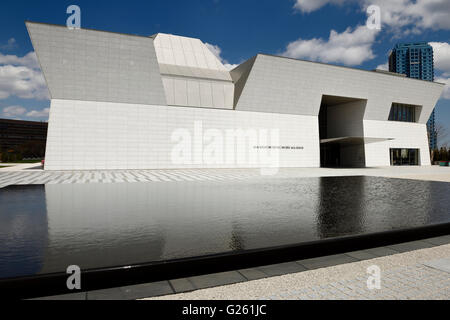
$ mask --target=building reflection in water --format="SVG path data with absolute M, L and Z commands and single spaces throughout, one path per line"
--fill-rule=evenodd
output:
M 49 232 L 49 244 L 46 252 L 43 272 L 54 272 L 74 263 L 84 269 L 102 266 L 113 266 L 164 260 L 239 250 L 251 249 L 289 244 L 309 239 L 316 236 L 313 226 L 315 220 L 309 217 L 316 211 L 317 186 L 318 180 L 313 178 L 309 184 L 292 184 L 286 185 L 281 181 L 270 185 L 257 181 L 251 183 L 223 182 L 134 183 L 46 185 Z M 304 196 L 313 188 L 314 196 Z
M 326 238 L 408 228 L 450 221 L 449 204 L 450 184 L 433 182 L 373 177 L 331 177 L 321 178 L 252 179 L 241 181 L 224 181 L 92 184 L 66 184 L 39 186 L 16 186 L 0 189 L 0 202 L 2 210 L 0 214 L 0 278 L 27 274 L 64 272 L 69 265 L 78 265 L 83 269 L 120 266 L 227 252 L 278 246 L 318 240 Z
M 13 277 L 17 277 L 36 274 L 40 272 L 43 266 L 45 251 L 48 245 L 48 232 L 47 215 L 44 186 L 40 185 L 28 185 L 24 186 L 10 186 L 0 190 L 0 278 Z
M 359 234 L 363 232 L 367 213 L 365 206 L 367 202 L 366 195 L 367 180 L 361 176 L 349 177 L 344 180 L 338 177 L 325 177 L 320 178 L 319 196 L 319 203 L 317 217 L 317 225 L 318 233 L 320 238 L 327 238 L 353 234 Z
M 354 234 L 379 232 L 417 227 L 450 221 L 450 211 L 448 207 L 450 200 L 448 196 L 450 189 L 450 183 L 362 176 L 361 177 L 331 178 L 322 178 L 320 208 L 317 225 L 321 238 L 333 237 Z
M 77 265 L 84 269 L 88 269 L 109 266 L 123 266 L 157 260 L 161 259 L 165 244 L 165 225 L 161 223 L 160 211 L 155 206 L 155 196 L 164 197 L 152 193 L 150 188 L 138 183 L 120 183 L 116 184 L 83 184 L 45 185 L 47 207 L 48 211 L 49 241 L 45 256 L 43 273 L 57 272 L 65 269 L 70 265 Z

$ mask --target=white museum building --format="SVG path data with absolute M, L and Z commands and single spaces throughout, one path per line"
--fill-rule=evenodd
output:
M 377 70 L 370 71 L 263 54 L 258 54 L 229 71 L 200 39 L 159 33 L 148 37 L 28 22 L 26 25 L 48 87 L 51 100 L 45 170 L 58 170 L 209 168 L 290 167 L 365 167 L 399 165 L 430 165 L 426 123 L 444 88 L 444 84 L 407 78 L 401 75 Z

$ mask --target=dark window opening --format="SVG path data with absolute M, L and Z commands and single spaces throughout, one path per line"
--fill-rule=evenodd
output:
M 394 103 L 393 102 L 391 109 L 389 117 L 389 121 L 395 121 L 412 122 L 416 122 L 416 110 L 417 106 L 404 104 Z
M 410 149 L 392 148 L 391 150 L 390 148 L 391 165 L 393 166 L 410 165 L 419 165 L 419 149 Z

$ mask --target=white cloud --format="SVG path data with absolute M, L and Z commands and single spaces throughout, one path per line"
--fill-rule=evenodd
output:
M 41 110 L 36 110 L 28 111 L 25 107 L 16 105 L 14 106 L 10 106 L 3 108 L 1 115 L 1 116 L 9 118 L 18 119 L 31 118 L 48 119 L 50 108 L 45 108 Z
M 441 75 L 435 77 L 435 82 L 445 83 L 446 85 L 443 92 L 441 98 L 446 99 L 450 99 L 450 44 L 446 42 L 430 42 L 429 44 L 433 47 L 434 57 L 434 65 L 436 71 L 440 71 Z
M 219 46 L 218 45 L 214 45 L 207 43 L 205 43 L 206 47 L 221 61 L 222 61 L 221 54 L 221 50 Z
M 40 68 L 37 57 L 35 53 L 36 52 L 29 52 L 28 54 L 22 57 L 19 57 L 15 55 L 5 55 L 1 53 L 0 54 L 0 65 L 5 65 L 24 66 L 33 69 L 38 69 Z
M 405 9 L 405 15 L 411 16 L 413 20 L 417 23 L 419 27 L 426 28 L 430 28 L 434 30 L 443 29 L 450 30 L 450 1 L 446 0 L 417 0 L 417 2 L 409 1 L 403 1 L 406 2 L 404 9 Z
M 0 99 L 5 99 L 14 96 L 25 99 L 34 99 L 45 100 L 49 98 L 48 90 L 45 81 L 41 72 L 37 70 L 34 70 L 24 66 L 19 66 L 8 65 L 4 66 L 0 66 Z
M 329 3 L 332 4 L 344 4 L 342 3 L 350 1 L 348 0 L 297 0 L 294 6 L 295 9 L 305 13 L 309 13 L 317 10 Z
M 230 71 L 237 67 L 238 66 L 240 65 L 238 64 L 233 64 L 225 63 L 224 66 L 228 71 Z
M 450 44 L 445 42 L 432 42 L 428 43 L 433 47 L 435 69 L 442 71 L 445 75 L 450 76 Z
M 390 27 L 397 31 L 402 30 L 407 34 L 412 33 L 418 34 L 424 29 L 430 29 L 437 30 L 439 29 L 450 30 L 450 1 L 446 0 L 297 0 L 294 7 L 297 10 L 307 13 L 317 10 L 328 4 L 340 5 L 346 3 L 355 3 L 360 5 L 361 9 L 364 13 L 369 5 L 376 5 L 380 7 L 381 13 L 382 25 Z
M 378 70 L 383 70 L 388 71 L 389 69 L 389 65 L 388 63 L 384 63 L 384 64 L 379 65 L 375 68 Z
M 14 38 L 10 38 L 7 42 L 6 44 L 2 45 L 0 45 L 0 48 L 5 50 L 9 50 L 13 49 L 17 47 L 17 43 L 15 39 Z
M 20 106 L 10 106 L 3 108 L 3 116 L 10 118 L 14 118 L 22 115 L 26 113 L 27 110 L 24 107 Z
M 205 43 L 206 47 L 218 58 L 227 70 L 231 70 L 238 66 L 237 64 L 231 64 L 226 60 L 221 57 L 221 52 L 222 52 L 221 48 L 217 45 L 213 45 L 208 43 Z
M 30 118 L 38 118 L 43 120 L 47 120 L 49 115 L 50 108 L 45 108 L 41 110 L 37 110 L 27 111 L 26 107 L 16 105 L 14 106 L 10 106 L 3 108 L 1 115 L 2 116 L 8 118 L 19 119 L 23 119 L 27 117 Z
M 435 79 L 435 83 L 436 82 L 444 83 L 445 85 L 443 93 L 441 97 L 441 98 L 446 99 L 450 99 L 450 77 L 436 77 Z
M 36 56 L 34 52 L 31 52 L 23 57 L 19 57 L 14 55 L 4 55 L 0 53 L 0 99 L 5 99 L 14 96 L 25 99 L 35 99 L 44 100 L 49 99 L 49 95 L 45 80 L 38 64 Z
M 293 58 L 300 58 L 328 63 L 333 62 L 338 63 L 342 63 L 346 65 L 359 65 L 366 61 L 374 58 L 375 56 L 372 50 L 372 46 L 375 40 L 377 34 L 377 30 L 370 30 L 365 26 L 359 26 L 352 30 L 350 27 L 341 33 L 332 30 L 327 41 L 321 38 L 305 39 L 301 38 L 288 44 L 286 49 L 281 55 Z
M 45 108 L 42 110 L 35 110 L 31 111 L 26 114 L 27 117 L 38 118 L 48 118 L 49 114 L 50 108 Z

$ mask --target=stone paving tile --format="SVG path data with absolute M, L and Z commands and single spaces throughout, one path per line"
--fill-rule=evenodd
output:
M 112 289 L 108 289 L 89 291 L 87 293 L 87 300 L 126 300 L 126 296 L 124 292 L 119 288 L 110 288 Z
M 430 261 L 424 264 L 426 265 L 426 266 L 443 271 L 450 273 L 450 258 L 445 258 L 443 259 L 439 259 Z M 450 280 L 450 276 L 449 274 L 449 278 Z
M 140 299 L 148 297 L 160 296 L 174 293 L 172 288 L 168 281 L 160 281 L 162 282 L 157 282 L 137 285 L 122 287 L 120 289 L 124 295 L 126 299 Z
M 288 263 L 283 263 L 258 267 L 257 269 L 269 276 L 275 276 L 299 272 L 307 270 L 307 268 L 306 267 L 295 262 L 286 262 Z
M 242 274 L 247 280 L 256 280 L 268 277 L 268 275 L 262 271 L 257 268 L 250 268 L 246 269 L 242 269 L 237 271 Z
M 430 248 L 434 246 L 433 244 L 420 240 L 416 241 L 414 241 L 396 244 L 387 246 L 387 247 L 395 250 L 399 252 L 406 252 L 421 249 Z
M 358 261 L 358 260 L 350 256 L 343 254 L 336 254 L 338 255 L 333 255 L 302 260 L 296 261 L 298 263 L 310 270 L 314 269 L 327 267 L 336 265 L 341 264 L 354 262 Z
M 360 251 L 356 251 L 345 253 L 345 255 L 347 255 L 355 259 L 360 260 L 368 260 L 373 259 L 378 257 L 378 256 L 366 250 L 358 250 Z
M 378 257 L 380 257 L 392 255 L 400 253 L 399 251 L 392 249 L 394 248 L 384 247 L 375 247 L 377 248 L 372 248 L 364 250 L 365 251 Z
M 188 278 L 190 282 L 194 285 L 196 289 L 209 288 L 207 287 L 221 286 L 226 284 L 230 284 L 239 282 L 246 281 L 246 279 L 243 275 L 236 271 L 232 271 L 228 272 L 224 272 L 206 275 L 197 276 Z
M 81 300 L 87 300 L 87 293 L 85 292 L 79 292 L 81 293 L 76 293 L 61 295 L 51 296 L 39 298 L 31 299 L 29 300 L 51 300 L 62 301 Z
M 183 292 L 187 292 L 192 291 L 196 289 L 195 287 L 189 279 L 185 278 L 179 278 L 181 279 L 177 279 L 171 280 L 169 281 L 175 292 L 179 293 Z
M 443 236 L 435 237 L 431 238 L 421 240 L 431 244 L 439 246 L 440 245 L 445 245 L 450 243 L 450 235 L 447 235 Z

